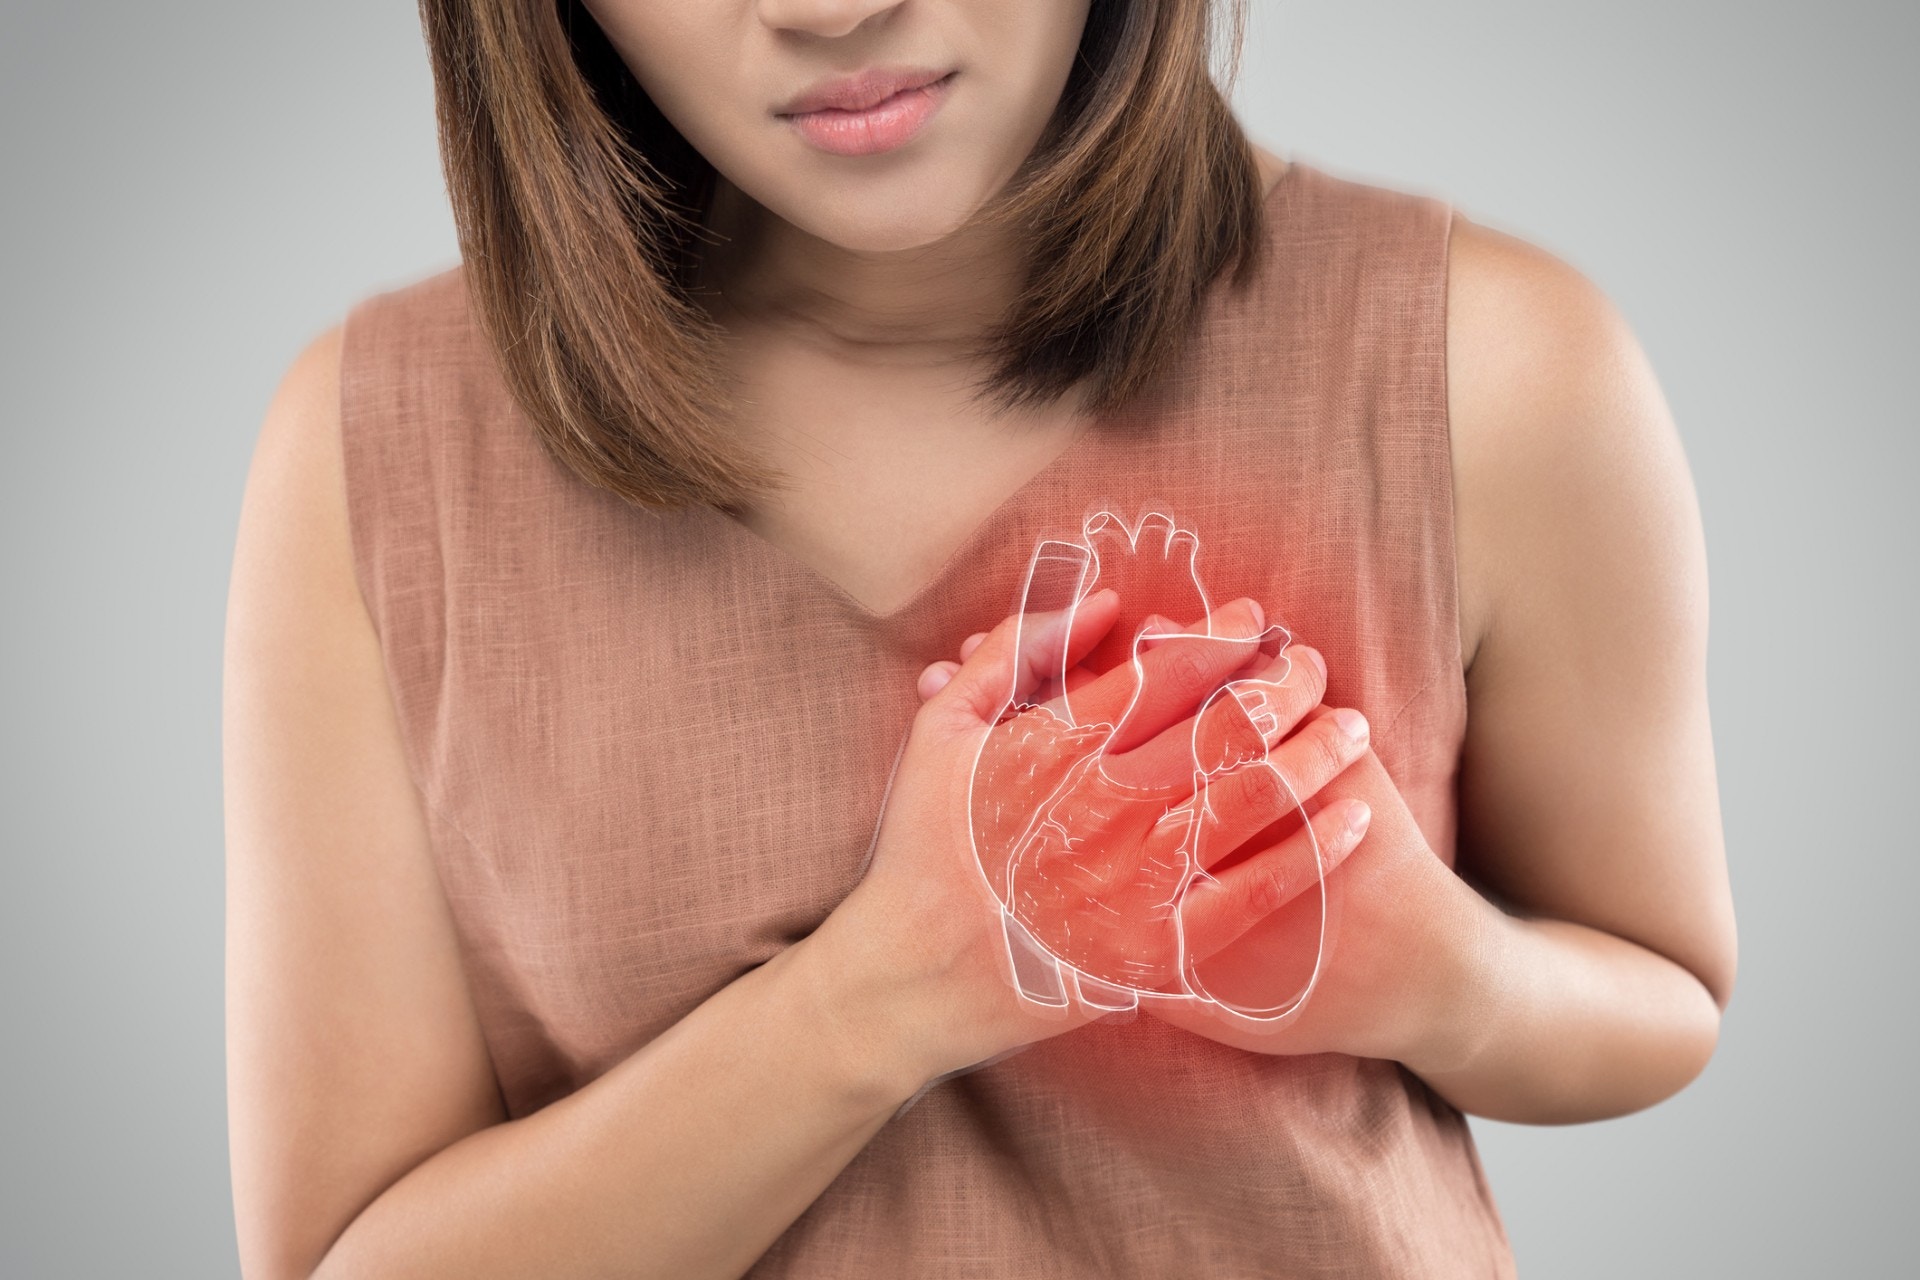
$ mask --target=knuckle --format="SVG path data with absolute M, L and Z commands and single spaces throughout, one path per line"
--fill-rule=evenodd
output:
M 1282 727 L 1279 711 L 1267 687 L 1258 682 L 1242 680 L 1226 686 L 1232 702 L 1244 720 L 1244 731 L 1258 738 L 1264 749 L 1279 740 Z
M 1244 770 L 1240 785 L 1243 797 L 1250 806 L 1261 813 L 1273 813 L 1281 808 L 1285 800 L 1285 793 L 1280 775 L 1271 767 L 1265 764 L 1259 764 Z
M 1306 714 L 1324 698 L 1324 689 L 1317 672 L 1310 663 L 1289 655 L 1285 659 L 1288 665 L 1283 669 L 1276 666 L 1264 682 L 1271 692 L 1272 712 L 1289 730 L 1300 723 Z
M 1271 718 L 1272 710 L 1266 686 L 1258 680 L 1244 679 L 1232 683 L 1226 687 L 1249 720 L 1257 725 L 1263 716 Z
M 1273 775 L 1277 787 L 1282 789 L 1291 802 L 1292 798 L 1302 794 L 1300 777 L 1286 766 L 1278 755 L 1270 755 L 1265 763 L 1266 771 Z
M 1302 745 L 1305 756 L 1304 764 L 1310 777 L 1316 780 L 1316 786 L 1338 773 L 1348 761 L 1346 740 L 1330 717 L 1323 717 L 1319 732 L 1303 736 Z
M 1254 914 L 1264 917 L 1284 905 L 1291 896 L 1291 878 L 1279 859 L 1271 859 L 1270 864 L 1261 868 L 1251 876 L 1247 892 L 1249 909 Z
M 1192 693 L 1203 685 L 1207 671 L 1207 663 L 1203 654 L 1194 648 L 1183 645 L 1167 654 L 1165 674 L 1166 681 L 1183 695 Z

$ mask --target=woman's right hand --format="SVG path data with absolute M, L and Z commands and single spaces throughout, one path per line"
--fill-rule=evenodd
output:
M 1100 642 L 1120 612 L 1111 591 L 1095 593 L 1069 612 L 1010 617 L 979 641 L 917 713 L 891 785 L 867 876 L 806 942 L 827 965 L 830 1008 L 874 1038 L 864 1050 L 896 1057 L 901 1070 L 922 1083 L 1095 1020 L 1107 1011 L 1073 1002 L 1054 1009 L 1020 998 L 1015 985 L 999 903 L 977 862 L 970 825 L 971 791 L 984 744 L 1005 759 L 1021 750 L 1019 716 L 999 723 L 1011 689 L 1025 702 L 1045 687 L 1046 673 L 1071 669 Z M 1140 652 L 1144 687 L 1154 690 L 1153 714 L 1115 762 L 1187 758 L 1194 740 L 1194 713 L 1228 679 L 1261 678 L 1242 666 L 1255 652 L 1264 621 L 1256 603 L 1242 599 L 1217 610 L 1208 641 L 1171 640 Z M 1251 786 L 1231 791 L 1213 790 L 1211 819 L 1250 835 L 1292 812 L 1295 803 L 1283 787 Z M 1331 731 L 1296 734 L 1289 783 L 1307 795 L 1351 760 L 1353 751 Z M 1288 733 L 1321 698 L 1325 680 L 1316 664 L 1294 663 L 1301 677 L 1276 687 L 1274 739 Z M 1129 704 L 1136 676 L 1125 666 L 1085 682 L 1074 702 Z M 1245 920 L 1219 921 L 1217 927 L 1242 931 L 1282 904 L 1257 891 L 1232 896 Z M 1313 822 L 1324 850 L 1337 855 L 1340 823 Z M 1252 859 L 1231 873 L 1248 887 L 1269 870 Z M 1169 807 L 1192 801 L 1190 774 L 1166 793 Z M 1298 863 L 1300 850 L 1276 847 L 1267 861 Z M 1050 768 L 1043 745 L 1036 747 L 1035 767 Z M 1237 840 L 1215 845 L 1224 854 Z

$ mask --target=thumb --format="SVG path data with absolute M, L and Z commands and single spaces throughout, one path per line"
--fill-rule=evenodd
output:
M 953 717 L 968 728 L 992 724 L 1012 701 L 1029 699 L 1048 679 L 1085 657 L 1113 625 L 1118 615 L 1118 593 L 1107 587 L 1062 610 L 1010 615 L 994 628 L 923 708 L 934 714 Z

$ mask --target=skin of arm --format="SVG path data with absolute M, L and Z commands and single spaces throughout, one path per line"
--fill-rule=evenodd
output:
M 736 980 L 601 1078 L 527 1117 L 507 1120 L 467 987 L 386 685 L 378 642 L 351 571 L 338 418 L 339 331 L 336 327 L 299 355 L 275 397 L 259 435 L 242 509 L 228 606 L 223 711 L 227 860 L 227 1010 L 230 1141 L 240 1259 L 247 1277 L 738 1276 L 794 1220 L 922 1082 L 910 1067 L 875 1048 L 885 1040 L 834 998 L 839 967 L 812 938 Z
M 1458 871 L 1484 895 L 1479 946 L 1438 1023 L 1452 1030 L 1430 1062 L 1407 1065 L 1462 1111 L 1520 1123 L 1570 1123 L 1628 1114 L 1676 1094 L 1706 1067 L 1734 986 L 1737 948 L 1707 704 L 1706 661 L 1708 602 L 1704 532 L 1683 447 L 1647 358 L 1615 308 L 1577 271 L 1528 243 L 1456 218 L 1451 239 L 1448 362 L 1460 574 L 1485 603 L 1466 669 L 1470 711 L 1461 769 Z

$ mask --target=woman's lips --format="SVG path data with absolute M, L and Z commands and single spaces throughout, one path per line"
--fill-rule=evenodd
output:
M 783 117 L 812 145 L 831 154 L 853 157 L 877 154 L 897 148 L 915 136 L 939 108 L 956 73 L 919 88 L 903 91 L 862 110 L 826 109 Z

